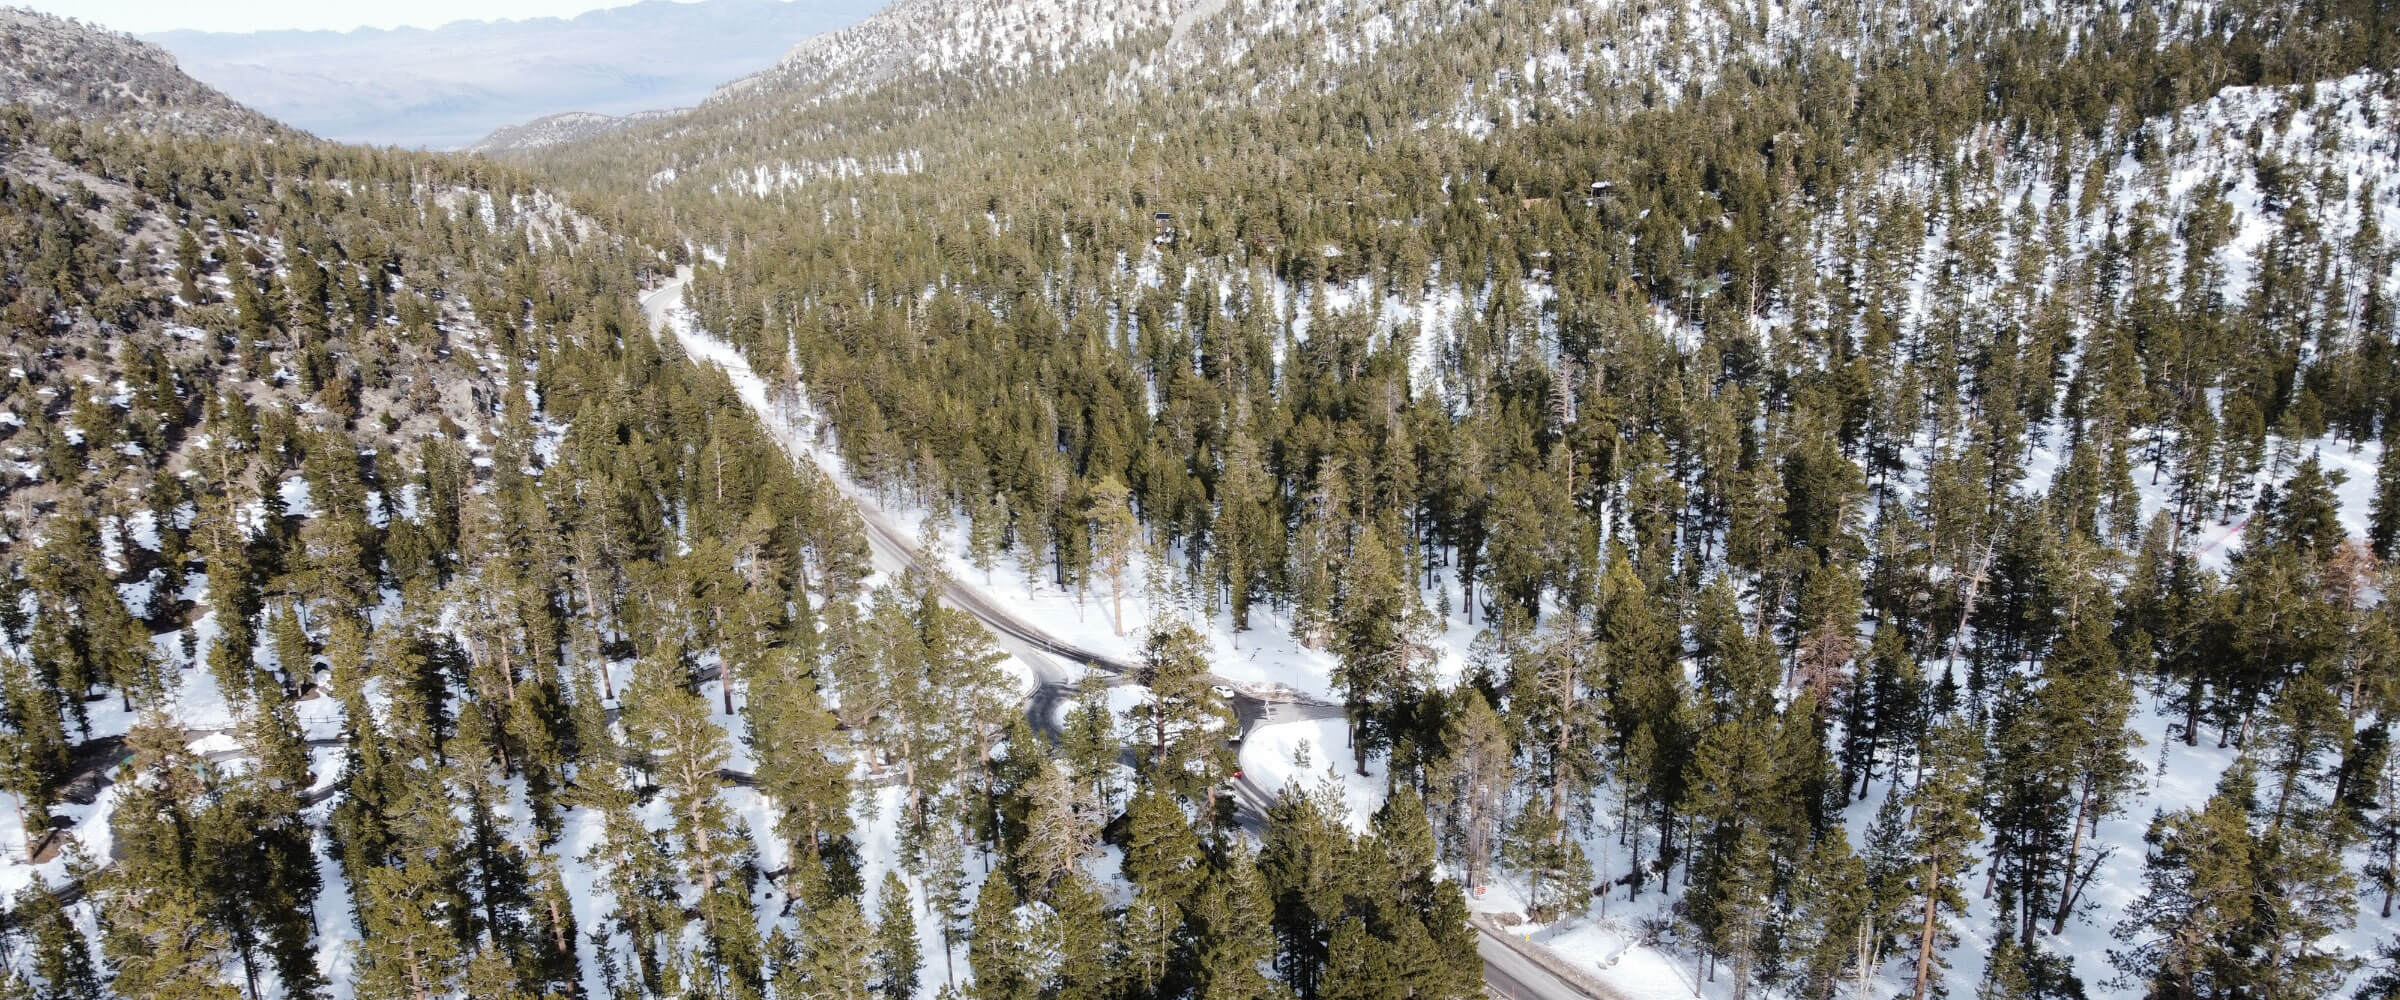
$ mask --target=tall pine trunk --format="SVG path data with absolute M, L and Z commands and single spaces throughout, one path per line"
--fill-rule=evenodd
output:
M 2059 903 L 2052 922 L 2052 935 L 2062 934 L 2079 892 L 2077 873 L 2077 865 L 2093 799 L 2092 780 L 2087 776 L 2079 802 L 2069 848 L 2065 860 Z
M 1928 876 L 1912 995 L 1912 1000 L 1925 1000 L 1934 958 L 1934 947 L 1938 923 L 1940 892 L 1942 877 L 1939 864 L 1928 864 Z

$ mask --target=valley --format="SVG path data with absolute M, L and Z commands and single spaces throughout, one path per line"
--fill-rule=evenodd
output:
M 1870 3 L 1566 0 L 900 0 L 798 39 L 761 70 L 695 60 L 696 100 L 541 117 L 456 154 L 341 143 L 242 105 L 146 41 L 29 10 L 0 16 L 0 797 L 0 996 L 30 1000 L 1462 1000 L 2385 1000 L 2400 988 L 2400 603 L 2400 60 L 2391 0 Z M 720 0 L 575 19 L 678 18 L 661 51 L 818 15 Z M 615 73 L 628 62 L 597 42 L 543 50 Z M 361 55 L 365 85 L 434 96 Z M 463 25 L 450 53 L 519 37 Z

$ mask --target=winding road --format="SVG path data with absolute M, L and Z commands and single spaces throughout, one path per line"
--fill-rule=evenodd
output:
M 1059 661 L 1075 662 L 1120 677 L 1131 671 L 1132 665 L 1052 636 L 982 590 L 948 576 L 944 600 L 984 623 L 1002 649 L 1028 664 L 1035 682 L 1027 698 L 1027 716 L 1037 730 L 1056 735 L 1059 702 L 1073 693 L 1073 678 Z M 696 331 L 692 324 L 669 322 L 679 307 L 692 269 L 684 265 L 669 280 L 641 296 L 640 304 L 654 333 L 674 336 L 692 359 L 724 368 L 747 405 L 794 463 L 817 461 L 798 438 L 801 431 L 783 402 L 773 397 L 738 350 Z M 1478 944 L 1487 992 L 1505 1000 L 1627 1000 L 1619 994 L 1575 971 L 1557 957 L 1477 919 Z M 1235 693 L 1229 700 L 1244 735 L 1265 724 L 1342 717 L 1342 706 L 1286 691 L 1260 692 L 1212 675 L 1213 682 Z M 896 527 L 872 497 L 849 495 L 865 528 L 873 567 L 890 575 L 924 563 L 909 536 Z M 1246 828 L 1258 831 L 1273 795 L 1246 776 L 1232 782 L 1237 814 Z M 837 484 L 845 481 L 824 470 Z

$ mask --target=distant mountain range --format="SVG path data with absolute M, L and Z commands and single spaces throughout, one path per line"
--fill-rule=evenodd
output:
M 464 147 L 502 128 L 569 111 L 611 116 L 696 103 L 722 82 L 771 66 L 799 40 L 852 23 L 880 6 L 882 0 L 707 0 L 692 3 L 650 0 L 569 18 L 456 22 L 433 29 L 223 32 L 177 31 L 142 36 L 170 51 L 188 74 L 283 122 L 335 140 L 443 149 Z

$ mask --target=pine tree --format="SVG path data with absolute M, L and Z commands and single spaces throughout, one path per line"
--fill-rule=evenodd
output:
M 1685 914 L 1710 954 L 1735 965 L 1736 992 L 1747 992 L 1749 966 L 1755 961 L 1763 927 L 1764 895 L 1771 889 L 1767 826 L 1798 826 L 1805 836 L 1806 824 L 1774 822 L 1776 815 L 1792 807 L 1773 785 L 1778 769 L 1771 744 L 1774 728 L 1765 718 L 1754 716 L 1714 725 L 1703 735 L 1689 771 L 1687 801 L 1681 809 L 1694 824 L 1690 838 L 1697 854 L 1691 863 L 1689 885 L 1684 898 Z
M 1976 771 L 1983 757 L 1981 733 L 1972 721 L 1952 718 L 1937 725 L 1929 738 L 1925 776 L 1907 796 L 1909 849 L 1912 855 L 1910 887 L 1920 913 L 1914 933 L 1914 1000 L 1924 1000 L 1942 960 L 1938 951 L 1948 940 L 1942 914 L 1962 914 L 1967 903 L 1958 883 L 1973 861 L 1971 850 L 1982 834 L 1976 816 L 1979 793 Z
M 967 959 L 974 975 L 971 995 L 978 1000 L 1033 1000 L 1037 987 L 1025 930 L 1017 913 L 1019 899 L 1006 877 L 992 877 L 985 880 L 974 909 Z
M 959 832 L 945 824 L 922 839 L 923 846 L 918 855 L 918 872 L 924 891 L 926 905 L 943 941 L 945 988 L 956 986 L 955 952 L 958 938 L 969 930 L 968 882 Z
M 1134 676 L 1149 690 L 1149 697 L 1129 710 L 1130 720 L 1146 747 L 1143 756 L 1143 777 L 1150 783 L 1173 791 L 1189 801 L 1204 801 L 1205 792 L 1228 767 L 1219 731 L 1233 724 L 1229 709 L 1209 690 L 1205 644 L 1201 637 L 1186 624 L 1154 626 L 1147 638 Z
M 1023 828 L 1015 847 L 1016 870 L 1025 882 L 1029 893 L 1039 899 L 1051 886 L 1077 869 L 1099 835 L 1100 808 L 1085 785 L 1068 778 L 1042 751 L 1035 752 L 1035 774 L 1020 791 L 1026 807 Z
M 1003 548 L 1009 521 L 1009 508 L 1004 494 L 978 490 L 978 500 L 970 505 L 968 512 L 970 519 L 967 541 L 967 551 L 970 564 L 984 573 L 987 586 L 991 581 L 991 570 Z
M 530 935 L 538 971 L 550 990 L 574 990 L 582 981 L 577 944 L 578 937 L 573 903 L 556 860 L 549 851 L 532 851 L 534 894 Z
M 1112 926 L 1103 896 L 1080 871 L 1050 887 L 1048 918 L 1043 922 L 1042 935 L 1053 958 L 1042 995 L 1063 1000 L 1094 1000 L 1106 996 L 1113 975 Z
M 1536 776 L 1547 788 L 1542 798 L 1551 815 L 1539 825 L 1555 841 L 1564 841 L 1569 804 L 1586 795 L 1598 776 L 1595 750 L 1607 730 L 1598 706 L 1604 673 L 1598 657 L 1582 647 L 1573 618 L 1561 614 L 1543 626 L 1541 632 L 1511 654 L 1508 684 L 1511 713 L 1523 727 L 1519 746 L 1531 758 Z M 1522 852 L 1527 819 L 1521 815 L 1512 825 L 1512 836 Z
M 1061 727 L 1060 745 L 1065 765 L 1076 780 L 1084 784 L 1103 808 L 1113 808 L 1115 800 L 1115 773 L 1124 748 L 1117 730 L 1117 721 L 1109 705 L 1107 677 L 1093 670 L 1077 680 L 1075 703 Z
M 1592 870 L 1578 842 L 1564 835 L 1551 805 L 1533 797 L 1528 802 L 1508 831 L 1502 847 L 1502 865 L 1516 871 L 1526 883 L 1528 917 L 1543 923 L 1579 911 L 1590 897 Z
M 750 679 L 752 695 L 742 707 L 749 724 L 746 737 L 757 762 L 757 786 L 780 807 L 775 831 L 803 857 L 814 858 L 851 830 L 849 761 L 840 757 L 843 741 L 837 733 L 835 716 L 825 708 L 813 678 L 780 651 L 771 654 Z
M 797 940 L 800 953 L 778 970 L 777 995 L 822 997 L 837 1000 L 865 1000 L 880 995 L 877 990 L 876 939 L 856 899 L 845 896 L 826 894 L 826 898 L 813 902 L 802 915 Z
M 455 923 L 464 917 L 457 910 L 458 898 L 443 885 L 443 874 L 429 862 L 413 860 L 398 866 L 365 870 L 355 875 L 361 902 L 362 953 L 355 988 L 361 997 L 401 1000 L 432 1000 L 449 994 L 458 984 L 466 959 Z
M 602 786 L 593 807 L 601 813 L 605 843 L 591 853 L 592 864 L 601 874 L 612 903 L 609 928 L 595 928 L 591 933 L 601 941 L 604 962 L 614 960 L 613 940 L 620 935 L 629 942 L 641 987 L 664 993 L 676 968 L 662 959 L 656 944 L 681 932 L 680 890 L 674 864 L 663 838 L 647 828 L 635 815 L 632 790 Z
M 49 806 L 70 765 L 70 748 L 56 692 L 29 669 L 29 664 L 12 658 L 0 659 L 0 787 L 16 801 L 19 824 L 30 850 L 50 827 Z
M 1847 691 L 1842 762 L 1845 777 L 1855 779 L 1862 799 L 1868 794 L 1882 758 L 1889 757 L 1895 771 L 1917 746 L 1924 732 L 1926 687 L 1919 664 L 1907 651 L 1899 628 L 1878 628 L 1862 670 L 1864 677 Z
M 1334 647 L 1340 658 L 1332 679 L 1343 694 L 1356 773 L 1364 777 L 1368 760 L 1379 752 L 1388 751 L 1395 739 L 1395 718 L 1401 705 L 1412 701 L 1431 657 L 1424 619 L 1408 575 L 1382 539 L 1386 530 L 1379 526 L 1361 532 L 1342 571 L 1343 583 L 1335 599 Z
M 1275 958 L 1276 943 L 1273 931 L 1273 913 L 1255 855 L 1238 846 L 1220 865 L 1216 876 L 1208 879 L 1192 913 L 1198 944 L 1198 971 L 1201 981 L 1197 995 L 1204 1000 L 1252 1000 L 1274 996 L 1279 987 L 1259 971 Z
M 2342 473 L 2327 474 L 2314 454 L 2300 462 L 2294 472 L 2272 496 L 2272 504 L 2262 497 L 2262 506 L 2266 515 L 2261 539 L 2270 545 L 2287 545 L 2304 555 L 2319 561 L 2331 557 L 2346 533 L 2339 519 L 2340 505 L 2334 489 L 2342 479 Z
M 754 920 L 747 920 L 750 867 L 742 856 L 747 842 L 733 827 L 733 816 L 717 794 L 723 783 L 722 770 L 729 754 L 723 730 L 711 719 L 709 702 L 693 688 L 680 646 L 666 642 L 638 661 L 624 699 L 630 710 L 623 720 L 632 748 L 647 755 L 661 783 L 681 848 L 679 855 L 684 873 L 699 891 L 699 913 L 712 959 L 711 974 L 738 983 L 754 983 L 764 976 Z
M 2134 703 L 2132 688 L 2119 666 L 2108 628 L 2110 618 L 2107 607 L 2086 607 L 2074 618 L 2050 658 L 2050 679 L 2040 694 L 2039 724 L 2061 764 L 2066 799 L 2073 803 L 2068 815 L 2067 848 L 2059 863 L 2060 880 L 2050 933 L 2062 934 L 2067 920 L 2078 910 L 2082 892 L 2098 870 L 2098 856 L 2087 856 L 2087 840 L 2097 837 L 2100 824 L 2120 811 L 2142 772 L 2132 753 L 2143 741 L 2127 727 Z
M 1125 635 L 1124 597 L 1140 528 L 1129 501 L 1129 490 L 1115 477 L 1107 477 L 1089 487 L 1085 516 L 1090 521 L 1095 565 L 1110 583 L 1113 618 L 1117 635 Z
M 944 606 L 938 597 L 942 584 L 938 578 L 919 576 L 913 570 L 903 582 L 909 608 L 910 636 L 918 655 L 912 660 L 905 656 L 891 668 L 904 672 L 901 678 L 912 687 L 905 738 L 912 744 L 907 759 L 912 770 L 922 767 L 911 787 L 916 825 L 923 827 L 931 803 L 926 786 L 974 775 L 981 779 L 971 828 L 997 838 L 992 761 L 1008 725 L 1023 718 L 1010 696 L 1010 681 L 999 665 L 1006 659 L 984 626 L 966 613 Z
M 1451 710 L 1444 721 L 1441 743 L 1445 749 L 1428 776 L 1443 818 L 1444 843 L 1452 848 L 1447 852 L 1462 864 L 1468 885 L 1480 887 L 1494 853 L 1494 838 L 1502 820 L 1503 803 L 1513 781 L 1513 752 L 1503 720 L 1480 691 L 1467 687 L 1451 698 Z
M 1129 881 L 1181 906 L 1186 904 L 1204 877 L 1200 843 L 1183 812 L 1170 797 L 1151 787 L 1137 792 L 1127 810 L 1127 830 L 1123 871 Z
M 1271 498 L 1272 483 L 1262 461 L 1257 441 L 1239 417 L 1221 454 L 1222 470 L 1216 484 L 1217 515 L 1214 526 L 1219 539 L 1217 547 L 1221 582 L 1226 589 L 1233 628 L 1237 634 L 1250 628 L 1249 614 L 1254 598 L 1267 582 L 1268 568 L 1278 562 Z
M 1713 889 L 1714 924 L 1709 942 L 1710 950 L 1721 959 L 1730 962 L 1734 1000 L 1746 1000 L 1769 928 L 1775 872 L 1765 835 L 1754 826 L 1745 826 L 1736 838 Z
M 1398 1000 L 1409 995 L 1404 984 L 1394 975 L 1386 945 L 1372 934 L 1362 917 L 1349 917 L 1333 927 L 1326 946 L 1327 956 L 1323 989 L 1316 995 L 1323 1000 Z
M 540 996 L 519 981 L 516 969 L 512 968 L 510 956 L 489 943 L 477 948 L 468 960 L 462 979 L 464 994 L 494 1000 L 541 1000 Z
M 1858 940 L 1877 920 L 1869 890 L 1866 866 L 1852 851 L 1845 833 L 1836 825 L 1813 845 L 1800 865 L 1788 895 L 1797 908 L 1783 928 L 1796 995 L 1811 1000 L 1828 1000 L 1848 964 L 1858 960 Z
M 1325 790 L 1310 793 L 1288 786 L 1268 809 L 1268 829 L 1258 862 L 1272 910 L 1276 945 L 1275 967 L 1281 978 L 1302 998 L 1315 998 L 1326 971 L 1326 937 L 1340 912 L 1343 860 L 1349 846 L 1349 836 L 1334 815 L 1340 800 Z
M 2246 987 L 2249 994 L 2269 996 L 2326 996 L 2345 983 L 2359 960 L 2322 946 L 2323 941 L 2355 926 L 2356 883 L 2343 865 L 2340 848 L 2323 823 L 2300 826 L 2271 827 L 2263 832 L 2252 855 L 2257 906 L 2253 923 L 2240 937 L 2254 943 L 2254 981 Z
M 116 971 L 109 988 L 118 995 L 174 1000 L 244 1000 L 241 990 L 221 978 L 218 971 L 230 953 L 227 933 L 206 916 L 204 903 L 190 887 L 167 884 L 139 886 L 128 884 L 103 931 L 102 949 Z M 374 992 L 373 965 L 363 968 L 358 984 L 361 996 L 401 995 Z M 420 993 L 416 1000 L 427 1000 L 432 994 Z
M 2400 543 L 2400 420 L 2386 423 L 2377 465 L 2375 488 L 2371 504 L 2367 535 L 2370 547 L 2378 558 L 2393 559 L 2396 543 Z
M 30 939 L 31 950 L 28 970 L 39 985 L 39 1000 L 99 1000 L 104 995 L 99 974 L 92 962 L 89 942 L 45 883 L 38 879 L 19 892 L 8 920 L 12 930 Z
M 1165 987 L 1174 968 L 1185 919 L 1182 907 L 1155 889 L 1137 886 L 1118 921 L 1116 946 L 1117 990 L 1126 995 L 1145 996 L 1172 992 Z
M 1401 902 L 1421 912 L 1429 908 L 1436 889 L 1436 847 L 1425 804 L 1413 787 L 1402 785 L 1395 788 L 1371 817 L 1368 838 L 1361 848 L 1377 855 L 1382 867 L 1392 878 L 1391 888 L 1396 891 Z
M 2240 942 L 2241 931 L 2254 920 L 2253 855 L 2257 848 L 2247 816 L 2255 786 L 2248 764 L 2237 763 L 2220 781 L 2217 791 L 2201 808 L 2180 810 L 2154 819 L 2146 839 L 2152 847 L 2144 862 L 2144 894 L 2131 905 L 2113 933 L 2129 947 L 2111 955 L 2112 964 L 2129 980 L 2145 981 L 2151 993 L 2170 1000 L 2219 1000 L 2243 994 L 2251 966 Z
M 913 1000 L 917 990 L 921 962 L 916 926 L 911 914 L 911 894 L 897 871 L 887 871 L 878 893 L 874 954 L 875 992 L 883 1000 Z

